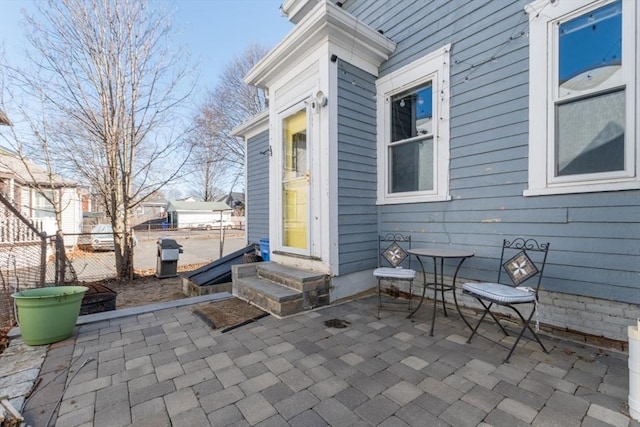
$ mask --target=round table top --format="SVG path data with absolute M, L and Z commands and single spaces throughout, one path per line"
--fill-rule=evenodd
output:
M 418 256 L 423 256 L 441 258 L 469 258 L 475 255 L 472 251 L 455 249 L 447 248 L 413 248 L 407 251 L 409 253 Z

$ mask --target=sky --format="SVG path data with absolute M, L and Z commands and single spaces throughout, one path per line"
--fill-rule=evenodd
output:
M 176 37 L 170 43 L 187 46 L 191 62 L 195 64 L 198 77 L 195 102 L 191 105 L 195 107 L 199 101 L 198 95 L 204 94 L 206 90 L 214 88 L 225 66 L 231 62 L 234 56 L 241 55 L 247 46 L 256 42 L 270 49 L 283 39 L 287 33 L 293 29 L 293 24 L 281 15 L 279 8 L 283 0 L 167 0 L 171 2 L 175 11 L 173 18 L 173 28 Z M 33 0 L 0 0 L 0 49 L 4 49 L 5 58 L 11 66 L 24 67 L 24 51 L 26 42 L 23 29 L 23 11 L 33 12 L 34 6 Z M 16 129 L 21 128 L 15 117 Z M 165 0 L 149 0 L 152 2 Z
M 235 55 L 242 53 L 249 44 L 257 42 L 272 49 L 294 26 L 281 14 L 279 8 L 283 0 L 174 0 L 176 13 L 173 20 L 177 41 L 186 45 L 190 52 L 193 61 L 198 64 L 199 77 L 199 87 L 203 89 L 212 88 L 225 65 L 229 63 Z M 22 63 L 24 45 L 25 41 L 22 23 L 22 10 L 32 10 L 32 0 L 0 0 L 0 42 L 4 47 L 7 61 Z

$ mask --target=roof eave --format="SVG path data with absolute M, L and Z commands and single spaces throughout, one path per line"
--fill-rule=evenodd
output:
M 269 113 L 268 109 L 254 116 L 245 122 L 238 126 L 232 130 L 232 135 L 237 137 L 241 137 L 248 138 L 255 134 L 260 133 L 268 129 L 268 125 Z
M 283 15 L 286 16 L 289 21 L 296 24 L 301 20 L 311 11 L 317 2 L 322 1 L 328 1 L 326 0 L 284 0 L 280 8 Z

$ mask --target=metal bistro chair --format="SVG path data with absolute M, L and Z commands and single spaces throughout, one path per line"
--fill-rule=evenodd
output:
M 494 305 L 504 306 L 514 311 L 519 318 L 522 327 L 505 360 L 507 362 L 527 329 L 532 333 L 535 339 L 546 353 L 548 352 L 534 330 L 530 327 L 530 322 L 538 307 L 538 293 L 549 248 L 549 243 L 539 244 L 536 240 L 519 237 L 511 241 L 504 239 L 503 244 L 497 283 L 465 283 L 462 287 L 464 293 L 476 298 L 484 308 L 484 312 L 472 332 L 467 342 L 471 340 L 488 314 L 497 324 L 505 335 L 509 334 L 491 310 Z M 531 305 L 531 311 L 526 318 L 515 306 L 526 304 Z M 509 278 L 513 285 L 501 283 L 507 281 L 505 275 Z M 531 287 L 521 286 L 526 282 L 530 283 Z
M 380 310 L 382 306 L 382 281 L 407 281 L 409 285 L 408 306 L 408 310 L 411 310 L 411 304 L 413 289 L 413 282 L 416 276 L 416 271 L 411 268 L 411 260 L 407 250 L 411 248 L 411 236 L 397 233 L 389 233 L 378 237 L 378 267 L 374 270 L 373 274 L 377 279 L 378 283 L 377 287 L 378 299 L 378 319 L 380 316 Z M 398 298 L 401 293 L 400 289 L 396 287 L 392 284 L 386 289 L 386 293 L 393 298 Z M 399 304 L 408 304 L 400 301 L 388 301 L 388 303 Z M 408 268 L 403 267 L 403 261 Z

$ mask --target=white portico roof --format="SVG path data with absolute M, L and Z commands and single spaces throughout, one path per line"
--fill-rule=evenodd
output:
M 380 64 L 386 60 L 395 49 L 396 43 L 334 4 L 325 0 L 316 0 L 317 4 L 299 21 L 294 29 L 251 70 L 245 78 L 245 82 L 251 85 L 263 88 L 268 88 L 272 80 L 293 66 L 323 43 L 329 43 L 331 53 L 348 62 L 372 74 L 377 76 Z M 309 1 L 304 4 L 314 3 Z

